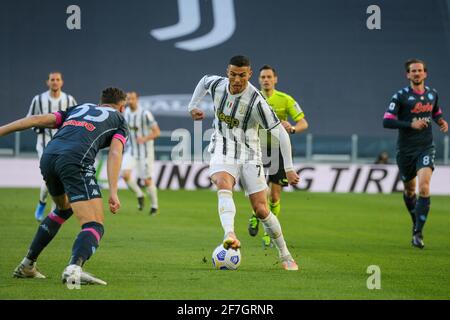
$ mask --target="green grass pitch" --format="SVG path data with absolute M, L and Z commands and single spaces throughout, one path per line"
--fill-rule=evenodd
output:
M 144 213 L 137 211 L 135 197 L 128 191 L 121 191 L 122 210 L 116 216 L 106 212 L 105 233 L 99 249 L 85 266 L 85 270 L 94 274 L 108 282 L 108 286 L 82 286 L 80 290 L 70 290 L 60 282 L 61 274 L 69 258 L 73 241 L 80 229 L 75 218 L 70 219 L 40 257 L 38 266 L 48 279 L 12 279 L 12 272 L 25 254 L 37 227 L 33 214 L 38 194 L 38 189 L 0 189 L 0 299 L 270 299 L 450 299 L 450 197 L 432 197 L 432 208 L 424 233 L 426 246 L 424 250 L 413 248 L 410 243 L 411 224 L 400 194 L 387 195 L 283 193 L 281 220 L 285 237 L 292 253 L 302 270 L 298 272 L 287 272 L 280 268 L 275 249 L 262 250 L 260 234 L 254 239 L 247 234 L 247 221 L 251 212 L 248 201 L 242 193 L 234 193 L 237 208 L 236 231 L 242 243 L 242 264 L 238 271 L 217 271 L 212 268 L 211 254 L 223 236 L 217 212 L 216 193 L 209 191 L 159 191 L 161 215 L 152 218 L 147 214 L 148 204 Z M 367 268 L 372 264 L 381 268 L 381 290 L 367 290 Z

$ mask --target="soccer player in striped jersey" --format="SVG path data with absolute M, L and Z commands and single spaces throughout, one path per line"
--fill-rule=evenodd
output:
M 292 162 L 291 146 L 289 136 L 276 115 L 256 88 L 249 82 L 252 72 L 249 59 L 244 56 L 234 56 L 230 60 L 227 70 L 227 78 L 213 75 L 207 75 L 202 78 L 196 87 L 188 109 L 194 121 L 203 120 L 204 112 L 197 107 L 207 92 L 211 95 L 214 104 L 215 118 L 213 124 L 214 129 L 208 150 L 211 154 L 209 173 L 211 179 L 218 190 L 218 210 L 221 223 L 224 230 L 224 237 L 223 244 L 226 249 L 241 247 L 234 230 L 234 219 L 236 211 L 232 193 L 234 186 L 239 178 L 248 197 L 254 211 L 278 249 L 282 267 L 286 270 L 298 270 L 298 266 L 288 249 L 277 217 L 268 210 L 266 193 L 267 185 L 262 165 L 260 140 L 258 131 L 260 127 L 271 132 L 273 138 L 279 140 L 284 162 L 284 166 L 289 183 L 293 185 L 297 184 L 300 178 L 294 170 Z
M 62 88 L 64 83 L 61 72 L 56 71 L 49 73 L 46 83 L 49 89 L 49 90 L 40 94 L 35 96 L 33 99 L 27 116 L 40 115 L 53 113 L 59 111 L 66 111 L 68 108 L 77 104 L 74 98 L 70 95 L 62 91 Z M 37 134 L 36 150 L 38 154 L 38 158 L 41 159 L 44 149 L 53 137 L 57 130 L 49 128 L 34 128 L 34 130 Z M 40 190 L 39 202 L 35 211 L 35 217 L 37 221 L 42 221 L 48 195 L 48 191 L 45 182 L 42 182 Z
M 431 179 L 434 168 L 435 149 L 432 131 L 432 121 L 438 125 L 443 133 L 448 133 L 448 123 L 444 120 L 442 111 L 440 107 L 437 91 L 424 85 L 427 77 L 427 69 L 424 61 L 417 59 L 412 59 L 405 62 L 406 75 L 411 85 L 395 93 L 384 115 L 383 126 L 387 128 L 399 130 L 397 145 L 397 161 L 400 177 L 404 185 L 403 199 L 413 223 L 412 246 L 422 249 L 424 245 L 423 238 L 423 230 L 430 208 L 430 187 Z M 419 198 L 416 194 L 416 176 L 418 181 Z
M 280 120 L 284 128 L 291 134 L 301 133 L 308 128 L 308 123 L 305 118 L 304 112 L 297 102 L 292 97 L 285 93 L 275 89 L 278 79 L 277 74 L 274 68 L 268 65 L 264 65 L 260 70 L 259 81 L 261 92 Z M 281 203 L 280 196 L 283 187 L 289 185 L 284 171 L 282 155 L 277 145 L 272 145 L 270 134 L 267 138 L 266 151 L 263 156 L 267 156 L 263 163 L 268 166 L 268 177 L 270 190 L 269 195 L 269 207 L 272 213 L 278 217 L 281 209 Z M 249 221 L 248 231 L 251 236 L 255 236 L 258 232 L 259 221 L 254 213 Z M 268 247 L 272 244 L 269 236 L 266 232 L 262 238 L 264 247 Z M 295 122 L 294 126 L 288 122 L 288 116 Z
M 140 107 L 138 103 L 138 94 L 135 92 L 129 92 L 127 95 L 127 103 L 128 107 L 125 112 L 125 118 L 128 124 L 130 134 L 130 138 L 127 144 L 127 150 L 124 156 L 124 160 L 122 168 L 122 176 L 130 189 L 137 195 L 138 203 L 138 209 L 143 211 L 144 203 L 144 196 L 135 179 L 132 178 L 132 171 L 135 170 L 139 179 L 143 181 L 151 202 L 150 214 L 155 216 L 158 212 L 158 204 L 157 189 L 152 177 L 154 158 L 154 141 L 160 134 L 160 129 L 152 114 L 149 110 L 145 110 Z

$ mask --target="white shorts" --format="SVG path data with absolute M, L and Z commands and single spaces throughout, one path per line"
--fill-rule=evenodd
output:
M 122 171 L 127 170 L 132 170 L 130 171 L 136 170 L 136 178 L 145 179 L 151 179 L 152 175 L 154 159 L 153 155 L 147 157 L 143 159 L 137 159 L 129 153 L 125 153 L 123 159 L 122 167 Z
M 265 176 L 264 169 L 262 164 L 258 164 L 246 163 L 242 164 L 236 163 L 237 164 L 224 163 L 213 156 L 210 162 L 209 172 L 209 176 L 212 177 L 215 173 L 222 172 L 226 172 L 233 176 L 236 183 L 240 181 L 244 189 L 246 196 L 251 195 L 267 189 L 268 187 Z
M 44 148 L 41 144 L 37 144 L 39 145 L 36 145 L 36 149 L 38 156 L 39 161 L 41 159 L 43 154 Z

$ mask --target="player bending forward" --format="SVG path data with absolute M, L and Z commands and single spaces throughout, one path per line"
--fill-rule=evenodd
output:
M 116 88 L 108 88 L 103 91 L 100 106 L 93 104 L 84 104 L 71 108 L 66 111 L 60 111 L 44 115 L 37 115 L 15 121 L 0 128 L 0 136 L 34 127 L 45 128 L 60 128 L 44 151 L 40 163 L 40 169 L 49 191 L 56 205 L 56 209 L 45 218 L 39 227 L 26 256 L 14 271 L 13 276 L 19 278 L 45 278 L 36 267 L 36 260 L 45 247 L 51 242 L 64 222 L 74 214 L 81 225 L 81 230 L 72 247 L 72 253 L 69 264 L 63 272 L 62 277 L 63 282 L 86 284 L 106 284 L 106 282 L 82 271 L 82 267 L 97 249 L 104 232 L 103 223 L 104 219 L 103 206 L 100 190 L 95 177 L 94 161 L 99 149 L 110 147 L 108 158 L 107 169 L 109 184 L 109 205 L 111 213 L 117 213 L 120 207 L 120 203 L 117 192 L 117 187 L 124 146 L 128 135 L 127 125 L 121 113 L 124 109 L 126 97 L 124 92 Z
M 189 112 L 194 120 L 202 120 L 205 114 L 197 107 L 203 98 L 208 92 L 212 97 L 215 108 L 214 130 L 209 147 L 211 155 L 209 174 L 218 191 L 218 209 L 221 223 L 225 233 L 223 244 L 225 248 L 240 248 L 240 243 L 234 231 L 234 219 L 236 211 L 232 193 L 234 185 L 239 177 L 250 200 L 253 210 L 278 249 L 282 267 L 286 270 L 298 270 L 298 266 L 291 255 L 286 245 L 279 222 L 276 216 L 268 210 L 266 194 L 267 186 L 262 165 L 260 142 L 258 132 L 259 126 L 271 132 L 273 138 L 279 139 L 287 178 L 290 184 L 294 185 L 299 182 L 299 177 L 293 169 L 290 139 L 278 118 L 256 88 L 249 82 L 252 72 L 249 59 L 243 56 L 235 56 L 230 59 L 227 71 L 228 78 L 217 76 L 204 76 L 197 85 L 189 106 Z

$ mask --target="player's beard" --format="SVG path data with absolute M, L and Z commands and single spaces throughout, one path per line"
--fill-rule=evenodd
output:
M 417 86 L 417 85 L 421 85 L 425 82 L 424 81 L 423 79 L 413 79 L 413 84 Z

